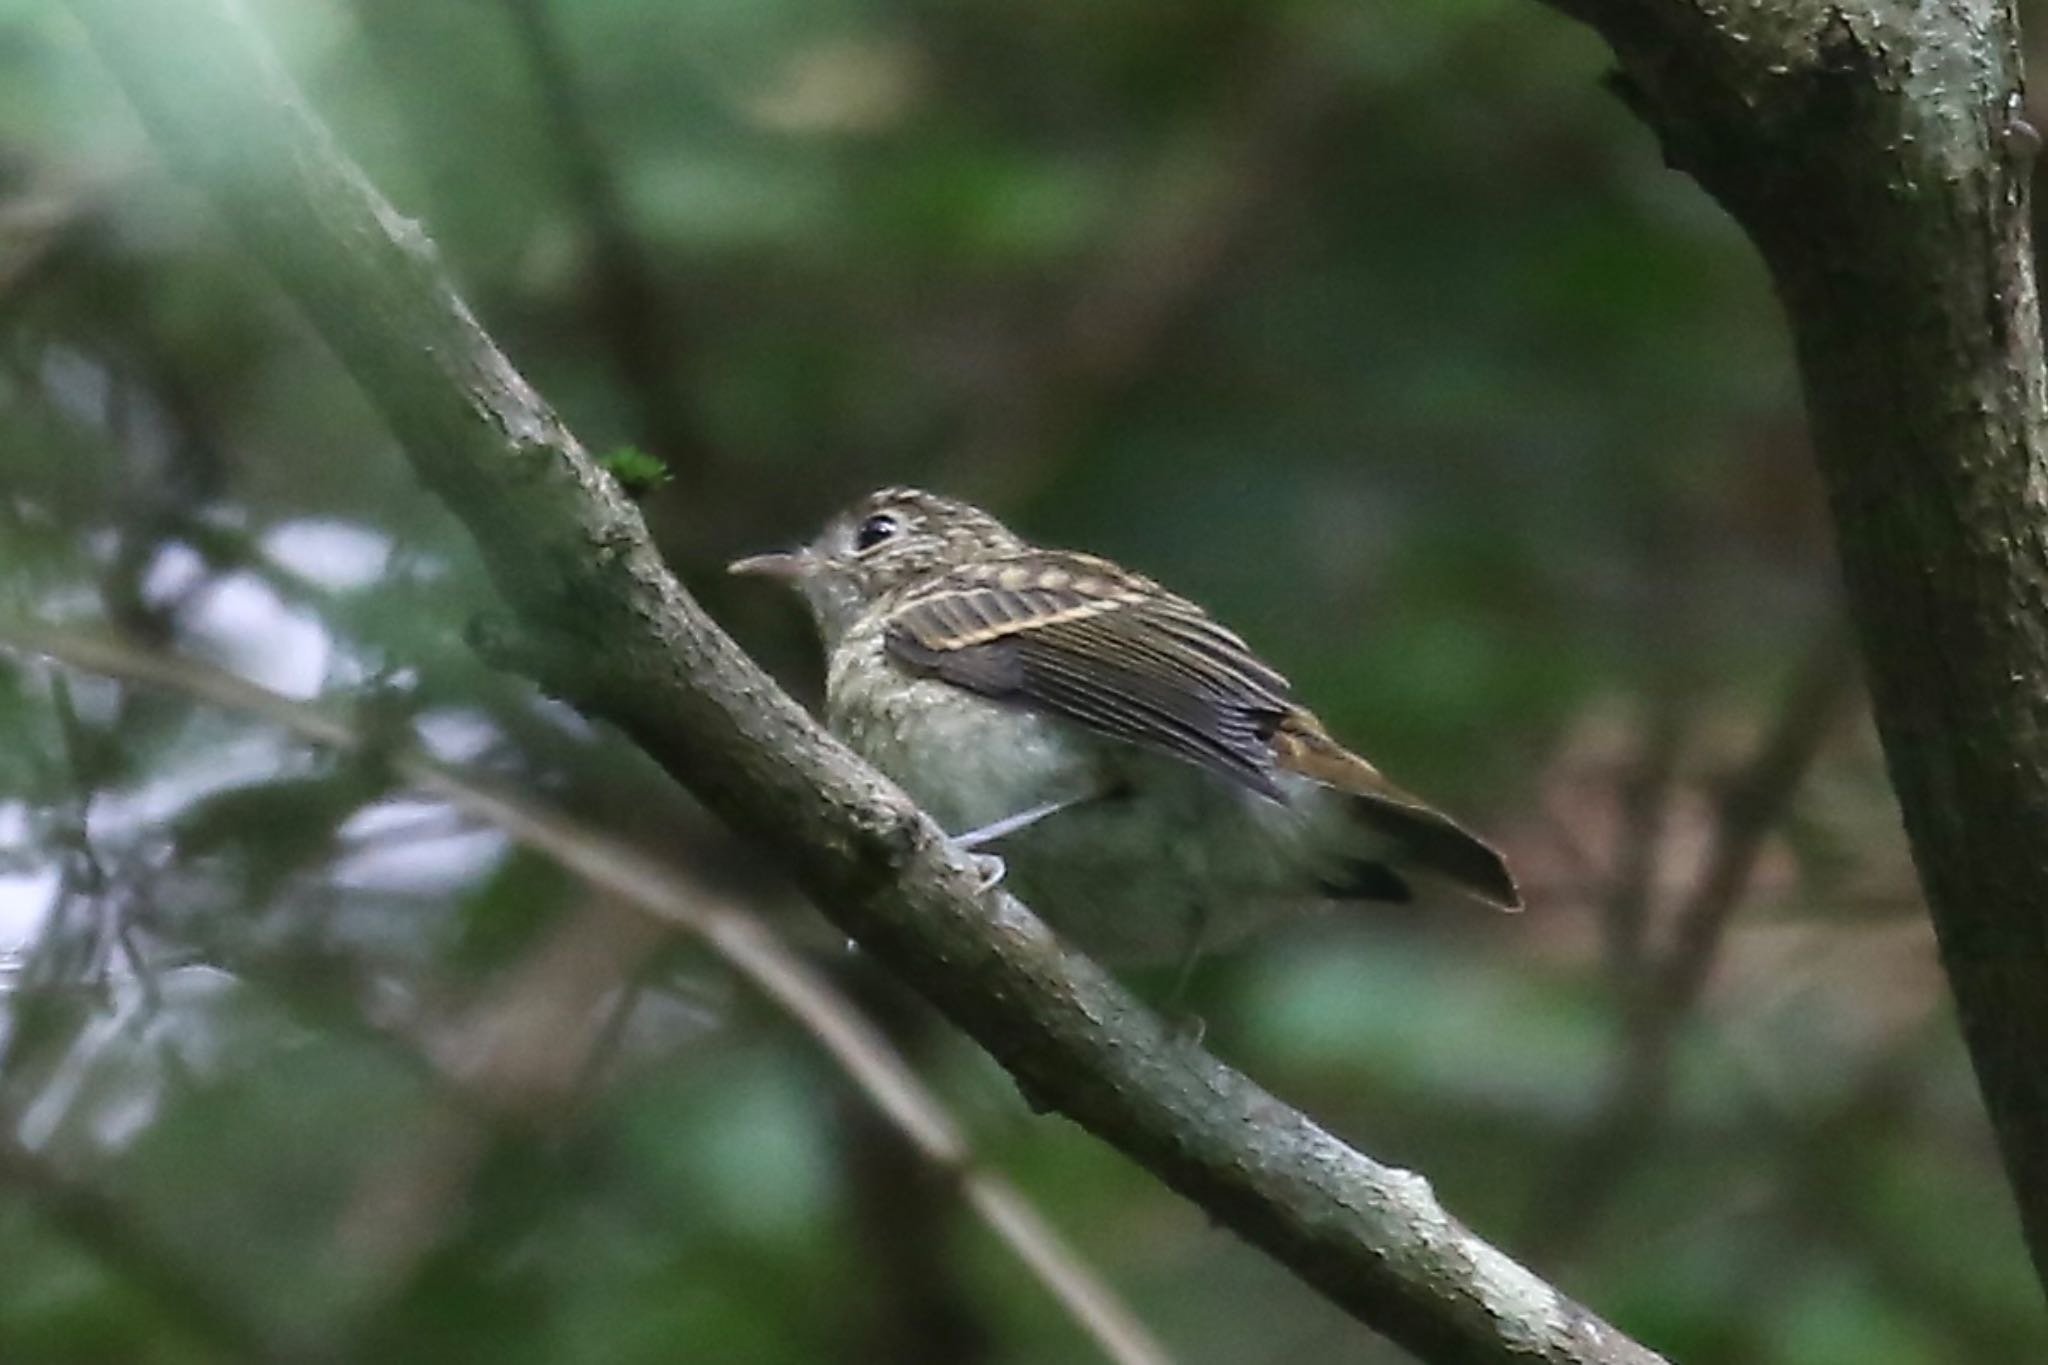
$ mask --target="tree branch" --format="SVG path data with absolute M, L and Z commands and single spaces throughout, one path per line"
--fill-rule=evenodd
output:
M 1775 716 L 1745 766 L 1725 785 L 1701 873 L 1677 911 L 1670 942 L 1661 954 L 1636 961 L 1626 981 L 1622 1014 L 1632 1030 L 1598 1106 L 1535 1201 L 1529 1232 L 1548 1257 L 1569 1255 L 1583 1243 L 1662 1130 L 1670 1100 L 1672 1056 L 1684 1025 L 1703 995 L 1733 916 L 1742 907 L 1769 834 L 1783 822 L 1845 703 L 1854 695 L 1855 672 L 1848 641 L 1830 630 L 1796 669 Z
M 2028 215 L 2029 170 L 2040 137 L 2020 119 L 2022 59 L 2011 0 L 1724 0 L 1551 0 L 1604 34 L 1619 61 L 1618 89 L 1658 135 L 1670 163 L 1692 174 L 1738 220 L 1760 249 L 1788 314 L 1879 729 L 1963 1026 L 2038 1273 L 2048 1285 L 2048 975 L 2048 861 L 2039 853 L 2048 818 L 2048 611 L 2048 400 Z
M 689 493 L 701 496 L 720 471 L 718 450 L 691 414 L 678 367 L 685 357 L 683 319 L 668 315 L 659 276 L 632 225 L 631 214 L 577 83 L 572 57 L 545 0 L 503 0 L 513 31 L 529 64 L 544 126 L 588 251 L 590 328 L 606 347 L 636 413 L 636 431 Z
M 174 170 L 205 191 L 252 252 L 294 296 L 384 414 L 422 478 L 469 527 L 519 625 L 493 633 L 494 650 L 588 712 L 619 725 L 720 815 L 774 854 L 828 915 L 989 1050 L 1036 1102 L 1063 1112 L 1128 1154 L 1366 1322 L 1430 1362 L 1648 1365 L 1657 1358 L 1467 1231 L 1445 1212 L 1422 1177 L 1375 1163 L 1172 1032 L 1000 890 L 977 891 L 977 873 L 901 793 L 824 733 L 707 618 L 662 566 L 634 509 L 487 338 L 442 275 L 423 233 L 386 204 L 338 148 L 230 0 L 71 0 Z

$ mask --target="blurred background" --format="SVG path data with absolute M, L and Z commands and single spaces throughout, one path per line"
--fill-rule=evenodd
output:
M 2048 1358 L 2048 1330 L 1957 1034 L 1849 651 L 1783 328 L 1753 251 L 1602 87 L 1602 47 L 1531 0 L 1425 4 L 870 0 L 269 0 L 253 10 L 345 147 L 430 235 L 486 326 L 593 449 L 614 453 L 689 586 L 800 697 L 818 695 L 817 650 L 792 600 L 719 574 L 733 553 L 785 545 L 868 486 L 911 481 L 979 499 L 1035 538 L 1111 554 L 1205 601 L 1285 670 L 1338 733 L 1506 847 L 1532 902 L 1513 920 L 1461 905 L 1334 914 L 1288 928 L 1200 972 L 1187 1001 L 1215 1051 L 1379 1158 L 1421 1169 L 1472 1226 L 1682 1365 L 1993 1365 Z M 61 5 L 5 0 L 0 18 L 0 583 L 8 612 L 174 648 L 317 707 L 364 739 L 369 757 L 323 751 L 237 709 L 0 654 L 0 1350 L 6 1362 L 331 1361 L 1029 1363 L 1095 1359 L 1087 1339 L 801 1032 L 714 959 L 388 771 L 374 753 L 401 738 L 661 856 L 764 920 L 880 1020 L 974 1138 L 1183 1362 L 1386 1362 L 1404 1358 L 1096 1141 L 1028 1108 L 996 1068 L 842 944 L 777 874 L 621 742 L 475 659 L 463 630 L 495 604 L 470 545 L 323 345 L 192 194 L 168 180 L 124 100 Z

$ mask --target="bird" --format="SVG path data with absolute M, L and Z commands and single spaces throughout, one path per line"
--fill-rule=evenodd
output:
M 824 646 L 826 727 L 908 793 L 965 850 L 994 849 L 988 869 L 1068 941 L 1110 964 L 1190 964 L 1296 912 L 1335 902 L 1409 902 L 1420 876 L 1502 909 L 1522 908 L 1516 881 L 1499 851 L 1335 740 L 1314 713 L 1293 699 L 1289 681 L 1196 603 L 1103 557 L 1035 545 L 969 502 L 913 488 L 890 486 L 860 498 L 799 548 L 736 559 L 729 572 L 783 580 L 801 593 Z

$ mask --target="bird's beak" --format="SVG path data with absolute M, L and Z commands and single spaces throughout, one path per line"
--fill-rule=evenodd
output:
M 807 551 L 795 551 L 767 553 L 741 558 L 728 565 L 728 572 L 737 575 L 755 575 L 788 581 L 800 579 L 810 571 L 811 557 Z

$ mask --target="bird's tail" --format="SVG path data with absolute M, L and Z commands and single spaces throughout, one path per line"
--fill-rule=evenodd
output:
M 1518 910 L 1523 906 L 1519 890 L 1502 854 L 1446 815 L 1386 779 L 1371 764 L 1332 739 L 1312 714 L 1299 710 L 1283 718 L 1272 739 L 1278 765 L 1344 794 L 1352 819 L 1391 846 L 1390 860 L 1406 870 L 1422 871 L 1446 879 L 1468 893 L 1501 909 Z

